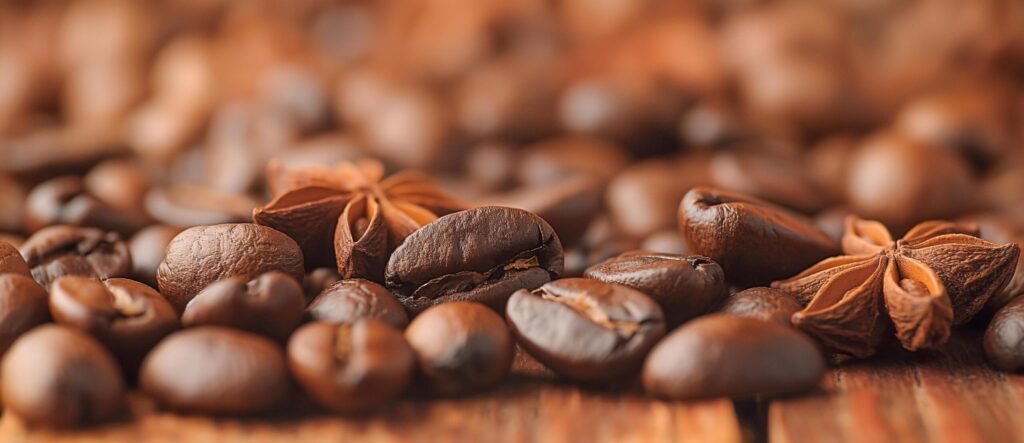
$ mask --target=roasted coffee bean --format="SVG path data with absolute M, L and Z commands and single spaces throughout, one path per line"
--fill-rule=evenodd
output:
M 870 137 L 859 146 L 850 160 L 847 192 L 850 205 L 858 215 L 883 222 L 899 235 L 918 222 L 933 219 L 941 219 L 956 216 L 970 204 L 974 185 L 971 171 L 968 165 L 954 153 L 911 138 L 902 134 L 890 132 Z
M 167 247 L 176 235 L 180 233 L 180 229 L 164 225 L 153 225 L 141 230 L 131 237 L 128 244 L 133 264 L 133 279 L 155 287 L 157 284 L 156 279 L 157 269 L 165 257 Z
M 542 363 L 561 375 L 577 380 L 588 382 L 612 381 L 636 372 L 640 367 L 646 354 L 665 333 L 665 321 L 662 311 L 649 296 L 625 286 L 588 279 L 570 278 L 552 281 L 533 291 L 519 290 L 510 298 L 506 312 L 510 328 L 520 346 Z
M 586 269 L 597 264 L 626 252 L 636 250 L 638 246 L 635 241 L 628 239 L 620 239 L 612 241 L 604 242 L 592 247 L 578 247 L 567 250 L 564 257 L 564 269 L 562 277 L 582 277 Z
M 627 164 L 628 158 L 624 150 L 615 144 L 598 138 L 578 135 L 552 138 L 527 146 L 522 153 L 517 174 L 520 183 L 534 185 L 551 184 L 580 176 L 606 182 Z
M 140 374 L 140 388 L 160 404 L 171 409 L 200 413 L 231 415 L 264 412 L 280 404 L 288 393 L 288 374 L 283 350 L 271 340 L 256 334 L 217 326 L 205 326 L 183 330 L 171 335 L 157 345 L 147 356 L 143 362 Z
M 100 278 L 125 277 L 131 274 L 132 262 L 128 246 L 123 242 L 118 234 L 97 229 L 67 226 L 52 226 L 38 231 L 21 246 L 21 252 L 31 270 L 32 277 L 46 289 L 57 278 L 67 275 L 76 275 Z
M 405 332 L 405 338 L 415 352 L 420 374 L 434 392 L 444 395 L 455 395 L 479 390 L 498 384 L 510 370 L 513 354 L 513 344 L 505 323 L 494 311 L 478 303 L 457 301 L 431 307 L 412 320 Z
M 56 323 L 80 329 L 96 337 L 118 358 L 129 374 L 134 373 L 143 356 L 160 340 L 178 327 L 177 315 L 173 308 L 158 292 L 142 283 L 122 278 L 112 278 L 101 281 L 91 277 L 65 276 L 54 281 L 50 287 L 49 308 Z
M 24 231 L 24 204 L 26 197 L 26 190 L 19 182 L 5 174 L 0 173 L 0 231 L 19 232 Z
M 1018 297 L 1002 308 L 994 315 L 984 335 L 983 346 L 985 354 L 991 364 L 998 369 L 1007 372 L 1018 372 L 1024 369 L 1024 298 Z
M 792 328 L 766 321 L 721 314 L 715 314 L 689 322 L 671 333 L 653 349 L 645 362 L 643 372 L 643 384 L 648 393 L 661 397 L 682 400 L 719 397 L 747 397 L 795 392 L 814 388 L 822 378 L 826 367 L 820 351 L 811 339 Z
M 686 243 L 680 235 L 678 229 L 674 228 L 668 228 L 657 231 L 643 239 L 639 245 L 640 249 L 654 252 L 667 254 L 690 255 L 689 249 Z
M 46 291 L 26 274 L 0 273 L 0 356 L 2 356 L 17 338 L 34 327 L 50 320 Z
M 599 213 L 603 205 L 602 199 L 603 195 L 601 183 L 593 179 L 579 177 L 556 183 L 523 187 L 504 194 L 483 198 L 481 204 L 514 207 L 534 213 L 549 223 L 564 246 L 574 245 L 582 238 L 590 223 Z
M 325 288 L 309 305 L 306 309 L 308 316 L 314 320 L 338 324 L 351 323 L 363 318 L 379 320 L 399 330 L 403 329 L 408 325 L 409 319 L 401 303 L 385 288 L 371 281 L 362 279 L 350 279 L 339 281 Z
M 187 304 L 200 291 L 213 282 L 231 277 L 239 277 L 248 280 L 266 272 L 279 271 L 299 281 L 303 278 L 303 255 L 295 241 L 280 232 L 268 227 L 245 223 L 194 227 L 184 231 L 174 238 L 168 246 L 165 260 L 159 266 L 157 275 L 160 291 L 180 313 L 184 310 Z
M 643 251 L 635 251 L 625 253 L 590 267 L 584 273 L 584 277 L 611 283 L 621 284 L 635 289 L 651 297 L 662 309 L 666 323 L 670 328 L 707 312 L 719 304 L 726 294 L 726 286 L 724 273 L 719 265 L 706 257 L 651 253 Z
M 313 299 L 329 286 L 341 280 L 342 276 L 338 273 L 336 268 L 317 268 L 306 274 L 302 282 L 304 293 L 308 302 Z
M 0 274 L 12 273 L 26 276 L 30 276 L 30 270 L 27 264 L 18 249 L 12 245 L 4 241 L 0 241 Z
M 501 191 L 512 186 L 515 171 L 519 155 L 517 150 L 505 143 L 493 142 L 485 142 L 472 147 L 465 157 L 465 172 L 469 179 L 486 192 Z
M 754 196 L 806 214 L 817 212 L 824 208 L 828 202 L 823 193 L 804 171 L 797 158 L 792 158 L 760 151 L 727 151 L 715 154 L 709 164 L 710 183 L 718 188 Z
M 251 220 L 253 209 L 260 205 L 253 199 L 245 195 L 225 193 L 208 188 L 191 185 L 179 185 L 168 188 L 154 188 L 146 195 L 145 206 L 149 214 L 158 221 L 164 224 L 184 229 L 195 226 L 245 222 Z
M 30 425 L 65 428 L 111 419 L 119 413 L 123 405 L 125 384 L 119 369 L 110 353 L 97 341 L 85 333 L 72 328 L 56 325 L 44 325 L 30 331 L 17 340 L 3 358 L 1 379 L 3 401 L 5 412 L 14 413 Z
M 26 201 L 26 226 L 31 232 L 52 225 L 69 225 L 91 227 L 114 231 L 124 234 L 129 234 L 142 227 L 146 221 L 143 214 L 127 212 L 114 207 L 88 192 L 84 182 L 80 177 L 66 176 L 45 182 L 35 187 L 29 194 Z
M 794 297 L 783 291 L 766 287 L 754 287 L 736 293 L 729 296 L 721 307 L 719 312 L 742 317 L 749 317 L 773 322 L 789 326 L 792 315 L 803 309 Z
M 610 214 L 615 223 L 626 235 L 636 238 L 641 238 L 662 229 L 672 227 L 676 219 L 676 212 L 681 199 L 691 187 L 707 184 L 707 160 L 701 156 L 682 159 L 653 159 L 633 164 L 619 173 L 609 185 L 606 194 L 606 203 Z
M 283 341 L 302 321 L 305 298 L 300 285 L 291 277 L 280 272 L 272 271 L 260 275 L 250 280 L 244 277 L 231 277 L 212 283 L 197 294 L 187 305 L 181 318 L 183 326 L 188 327 L 207 325 L 216 325 L 230 327 L 265 335 Z
M 815 227 L 810 220 L 782 208 L 748 196 L 699 186 L 688 192 L 681 202 L 678 215 L 680 231 L 694 253 L 708 257 L 721 265 L 729 282 L 746 287 L 766 284 L 774 280 L 794 275 L 820 260 L 840 253 L 837 243 Z
M 123 215 L 137 221 L 145 222 L 149 221 L 144 208 L 144 200 L 152 181 L 145 167 L 137 161 L 121 159 L 114 159 L 103 162 L 92 168 L 83 178 L 84 186 L 88 193 L 116 210 Z
M 312 399 L 323 407 L 338 412 L 358 412 L 378 408 L 397 398 L 410 383 L 415 369 L 415 355 L 401 332 L 376 319 L 360 319 L 350 324 L 338 325 L 322 322 L 310 323 L 297 330 L 289 340 L 287 352 L 288 363 L 292 373 L 299 384 Z
M 524 210 L 501 207 L 482 207 L 444 216 L 411 234 L 393 253 L 387 265 L 385 276 L 386 286 L 397 295 L 410 314 L 414 315 L 430 306 L 451 301 L 464 300 L 480 302 L 500 312 L 511 293 L 519 289 L 532 289 L 560 275 L 563 269 L 562 249 L 558 238 L 548 223 L 535 215 Z

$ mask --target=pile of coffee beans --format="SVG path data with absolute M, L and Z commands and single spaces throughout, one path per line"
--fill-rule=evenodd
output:
M 308 401 L 336 414 L 375 414 L 401 398 L 462 396 L 499 388 L 519 358 L 532 358 L 578 389 L 632 391 L 671 401 L 797 394 L 817 388 L 830 363 L 871 355 L 887 341 L 914 350 L 942 347 L 958 327 L 988 327 L 981 345 L 995 369 L 1024 372 L 1024 159 L 1024 7 L 1020 2 L 928 0 L 898 2 L 798 1 L 595 2 L 582 0 L 504 2 L 437 0 L 326 2 L 315 0 L 50 0 L 0 2 L 0 394 L 4 410 L 30 425 L 67 428 L 124 418 L 127 392 L 139 392 L 163 410 L 219 416 L 275 416 Z

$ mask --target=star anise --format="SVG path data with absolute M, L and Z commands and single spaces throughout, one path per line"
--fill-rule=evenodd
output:
M 443 192 L 422 174 L 414 171 L 403 171 L 385 178 L 383 164 L 372 159 L 349 163 L 342 163 L 330 168 L 316 166 L 285 168 L 275 161 L 268 165 L 268 182 L 273 198 L 268 204 L 255 210 L 253 216 L 255 223 L 280 230 L 294 239 L 302 249 L 309 269 L 336 265 L 339 273 L 346 278 L 365 278 L 381 282 L 388 256 L 410 233 L 441 216 L 464 209 L 464 205 Z
M 843 256 L 825 259 L 790 279 L 774 282 L 772 286 L 792 293 L 805 308 L 792 317 L 793 324 L 818 339 L 833 351 L 859 357 L 871 356 L 891 325 L 903 348 L 913 351 L 940 346 L 948 340 L 951 326 L 966 323 L 980 310 L 989 298 L 1007 284 L 1012 277 L 1020 251 L 1015 244 L 997 245 L 978 238 L 976 227 L 940 221 L 924 222 L 914 227 L 901 239 L 895 241 L 883 224 L 850 216 L 846 220 L 846 230 L 842 242 Z

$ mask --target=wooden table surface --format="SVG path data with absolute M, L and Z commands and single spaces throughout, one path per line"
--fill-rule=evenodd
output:
M 518 354 L 510 379 L 500 389 L 475 396 L 443 400 L 407 399 L 371 416 L 340 418 L 320 412 L 301 399 L 291 402 L 289 411 L 277 414 L 273 419 L 208 418 L 159 412 L 145 397 L 131 395 L 129 416 L 119 422 L 66 434 L 26 429 L 16 418 L 6 415 L 0 421 L 0 442 L 40 441 L 183 442 L 311 442 L 330 441 L 413 442 L 436 443 L 454 441 L 489 442 L 726 442 L 749 441 L 794 442 L 995 442 L 1024 441 L 1024 377 L 993 372 L 983 363 L 978 331 L 959 332 L 941 351 L 914 354 L 893 350 L 870 360 L 837 364 L 817 391 L 790 397 L 733 402 L 725 399 L 700 402 L 669 402 L 647 399 L 633 386 L 602 390 L 564 384 L 528 356 Z

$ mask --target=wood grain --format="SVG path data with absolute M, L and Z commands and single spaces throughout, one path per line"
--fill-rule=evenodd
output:
M 956 443 L 1024 441 L 1024 415 L 1021 408 L 1024 402 L 1024 377 L 999 373 L 986 366 L 980 347 L 980 332 L 968 330 L 956 333 L 948 345 L 937 351 L 913 354 L 900 350 L 888 350 L 878 357 L 858 362 L 848 362 L 834 367 L 818 392 L 809 395 L 771 400 L 768 409 L 768 438 L 773 443 L 817 441 L 863 443 L 894 442 L 941 442 Z
M 205 442 L 216 443 L 251 442 L 409 442 L 434 443 L 460 441 L 497 443 L 504 442 L 738 442 L 743 438 L 732 403 L 726 399 L 694 403 L 665 402 L 646 398 L 633 386 L 607 392 L 567 385 L 524 354 L 518 354 L 509 380 L 498 390 L 474 396 L 441 400 L 407 399 L 384 411 L 365 417 L 336 417 L 318 411 L 300 398 L 272 419 L 213 418 L 181 415 L 159 411 L 150 401 L 137 394 L 130 395 L 128 417 L 120 422 L 68 433 L 26 429 L 15 417 L 5 413 L 0 423 L 0 442 L 44 441 L 49 442 Z

